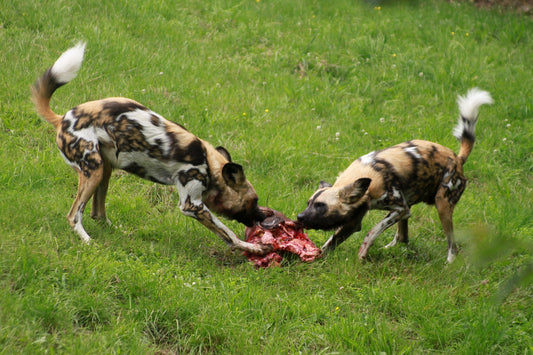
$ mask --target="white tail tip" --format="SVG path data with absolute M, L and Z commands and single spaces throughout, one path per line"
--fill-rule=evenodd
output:
M 478 88 L 471 88 L 465 96 L 458 96 L 457 102 L 459 107 L 460 115 L 458 123 L 454 129 L 453 133 L 456 138 L 460 140 L 466 134 L 474 138 L 475 128 L 478 119 L 479 107 L 485 104 L 492 104 L 493 100 L 489 92 L 481 90 Z
M 479 107 L 485 104 L 492 104 L 493 100 L 489 92 L 481 90 L 478 88 L 471 88 L 465 96 L 458 96 L 457 102 L 459 107 L 460 114 L 465 118 L 470 121 L 477 119 Z
M 62 54 L 57 60 L 51 68 L 51 72 L 57 82 L 61 84 L 65 84 L 75 78 L 81 66 L 83 60 L 86 43 L 84 42 L 79 42 L 77 45 L 69 49 Z

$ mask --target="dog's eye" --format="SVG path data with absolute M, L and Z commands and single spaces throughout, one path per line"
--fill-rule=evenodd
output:
M 326 211 L 327 209 L 327 207 L 325 203 L 321 202 L 315 202 L 313 206 L 317 212 L 322 212 L 322 213 Z

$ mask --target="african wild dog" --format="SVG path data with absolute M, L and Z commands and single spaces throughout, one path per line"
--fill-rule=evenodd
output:
M 359 251 L 359 259 L 366 258 L 369 248 L 380 234 L 393 224 L 398 223 L 397 232 L 393 240 L 387 247 L 393 246 L 398 242 L 408 243 L 408 220 L 411 206 L 420 202 L 435 204 L 448 242 L 448 262 L 452 262 L 456 256 L 457 250 L 453 235 L 452 215 L 454 207 L 459 200 L 466 186 L 466 179 L 463 173 L 463 166 L 473 148 L 479 107 L 493 102 L 488 92 L 474 88 L 469 91 L 466 96 L 458 98 L 460 118 L 453 135 L 460 141 L 460 150 L 458 156 L 450 149 L 436 143 L 420 140 L 408 141 L 383 150 L 372 152 L 357 159 L 341 174 L 333 186 L 324 182 L 308 201 L 307 207 L 297 218 L 309 229 L 336 230 L 322 248 L 324 252 L 332 250 L 355 232 L 361 230 L 361 221 L 369 209 L 387 210 L 391 212 L 367 234 Z
M 109 98 L 80 104 L 61 116 L 52 111 L 49 104 L 52 94 L 60 87 L 75 78 L 83 60 L 85 44 L 81 43 L 62 54 L 58 60 L 37 80 L 32 89 L 32 98 L 38 113 L 57 129 L 56 141 L 64 160 L 76 170 L 79 182 L 77 195 L 66 219 L 84 242 L 89 243 L 91 239 L 82 225 L 82 216 L 89 199 L 93 198 L 91 217 L 106 221 L 105 200 L 112 169 L 118 168 L 161 184 L 176 185 L 182 213 L 196 219 L 221 238 L 230 246 L 260 255 L 271 250 L 270 246 L 250 244 L 241 240 L 213 214 L 210 210 L 250 226 L 256 221 L 264 220 L 264 216 L 257 204 L 258 196 L 245 176 L 241 166 L 232 162 L 229 153 L 222 147 L 215 148 L 207 142 L 195 136 L 182 126 L 166 119 L 135 101 L 125 98 Z

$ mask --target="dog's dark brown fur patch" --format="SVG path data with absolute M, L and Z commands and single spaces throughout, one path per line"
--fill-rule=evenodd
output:
M 410 207 L 421 202 L 436 206 L 443 228 L 448 240 L 448 261 L 451 262 L 455 257 L 457 249 L 453 236 L 452 213 L 466 186 L 466 179 L 463 173 L 463 166 L 472 150 L 475 139 L 474 133 L 479 107 L 484 104 L 493 103 L 489 93 L 473 88 L 466 96 L 458 98 L 460 118 L 454 132 L 461 144 L 459 154 L 455 154 L 452 150 L 439 144 L 422 140 L 408 141 L 382 150 L 369 153 L 355 160 L 338 178 L 333 186 L 321 183 L 320 187 L 308 201 L 307 208 L 298 215 L 298 220 L 309 228 L 330 230 L 337 229 L 323 247 L 324 250 L 331 250 L 341 243 L 353 233 L 361 229 L 361 222 L 368 209 L 386 210 L 390 213 L 366 235 L 359 252 L 360 259 L 366 257 L 369 248 L 377 237 L 387 228 L 398 222 L 398 231 L 391 245 L 408 240 L 408 229 L 407 220 L 410 216 Z

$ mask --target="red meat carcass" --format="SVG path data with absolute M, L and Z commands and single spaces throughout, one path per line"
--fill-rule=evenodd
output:
M 268 244 L 273 246 L 273 251 L 265 255 L 257 255 L 245 252 L 248 259 L 254 263 L 256 267 L 268 267 L 273 265 L 279 266 L 283 258 L 278 252 L 287 252 L 298 255 L 302 261 L 308 262 L 312 261 L 321 256 L 321 250 L 315 246 L 303 230 L 303 226 L 298 222 L 289 219 L 281 213 L 269 208 L 261 207 L 263 212 L 267 217 L 263 222 L 257 223 L 252 227 L 247 227 L 245 231 L 246 241 L 251 243 Z

